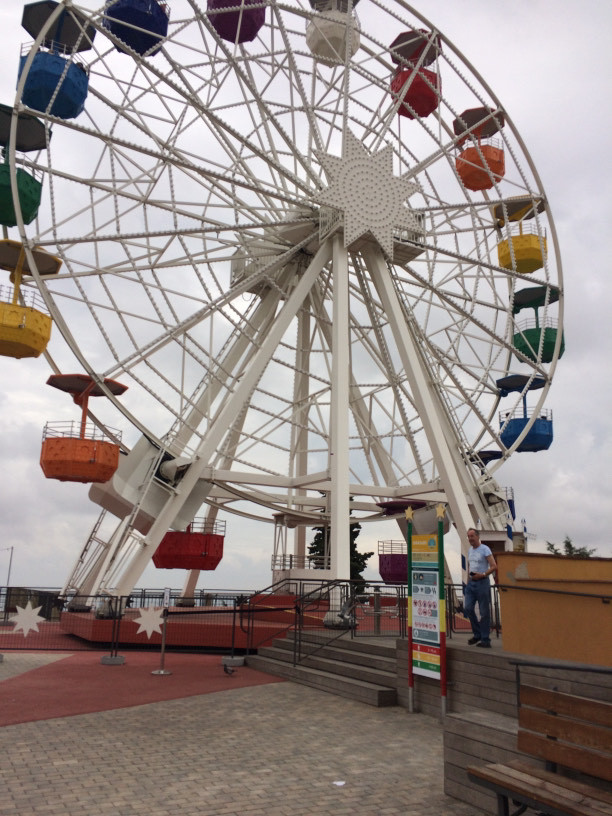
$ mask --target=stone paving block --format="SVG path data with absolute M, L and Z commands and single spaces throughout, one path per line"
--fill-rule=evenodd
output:
M 288 682 L 232 690 L 94 714 L 8 726 L 0 730 L 0 750 L 5 760 L 0 771 L 0 783 L 5 793 L 0 806 L 0 816 L 30 816 L 34 813 L 61 813 L 65 816 L 106 816 L 110 811 L 126 816 L 274 816 L 408 816 L 474 816 L 478 811 L 443 794 L 442 729 L 439 720 L 399 708 L 376 708 Z M 50 745 L 57 751 L 50 757 Z

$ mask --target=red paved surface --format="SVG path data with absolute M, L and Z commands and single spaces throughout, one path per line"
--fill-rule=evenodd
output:
M 243 687 L 282 682 L 279 678 L 243 666 L 237 667 L 231 676 L 224 672 L 220 655 L 165 654 L 165 669 L 171 671 L 171 675 L 154 675 L 150 672 L 160 668 L 160 654 L 135 652 L 127 654 L 123 665 L 109 666 L 100 664 L 100 652 L 81 652 L 7 679 L 0 683 L 0 726 L 117 709 Z
M 68 652 L 76 650 L 86 650 L 99 649 L 99 645 L 73 636 L 64 632 L 61 628 L 59 621 L 44 621 L 38 625 L 37 630 L 29 630 L 26 637 L 20 629 L 16 631 L 13 626 L 0 623 L 0 652 L 5 650 L 50 651 L 58 650 Z

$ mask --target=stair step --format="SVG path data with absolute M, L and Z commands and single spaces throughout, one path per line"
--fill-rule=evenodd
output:
M 395 674 L 396 668 L 396 658 L 394 649 L 387 649 L 387 654 L 373 653 L 368 650 L 347 648 L 344 644 L 339 647 L 336 642 L 326 646 L 321 646 L 321 641 L 313 640 L 302 641 L 302 656 L 331 659 L 348 664 L 353 664 L 361 668 L 367 668 Z M 274 646 L 287 652 L 293 660 L 294 643 L 292 638 L 274 641 Z M 313 649 L 313 653 L 309 654 Z
M 397 705 L 397 694 L 394 688 L 301 665 L 293 666 L 291 662 L 258 655 L 249 655 L 246 663 L 253 668 L 331 693 L 366 703 L 377 707 Z
M 385 663 L 384 669 L 346 660 L 331 649 L 318 651 L 313 655 L 304 656 L 298 665 L 321 670 L 330 673 L 362 680 L 387 687 L 395 688 L 396 672 L 395 663 Z M 282 662 L 287 662 L 293 664 L 293 650 L 283 648 L 276 642 L 273 646 L 261 648 L 258 652 L 258 656 Z M 322 654 L 325 650 L 329 654 Z
M 328 646 L 348 652 L 370 655 L 375 655 L 395 659 L 396 653 L 396 647 L 394 642 L 388 643 L 378 642 L 372 638 L 353 638 L 349 635 L 338 636 L 331 633 L 327 639 L 329 641 Z M 302 643 L 320 644 L 326 639 L 324 634 L 317 632 L 317 634 L 310 633 L 306 629 L 301 636 Z M 288 642 L 293 643 L 294 632 L 288 632 L 286 640 Z

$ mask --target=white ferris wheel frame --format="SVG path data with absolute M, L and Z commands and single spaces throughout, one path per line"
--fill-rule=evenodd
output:
M 161 51 L 177 75 L 168 75 L 155 58 L 115 52 L 116 39 L 101 27 L 102 9 L 88 17 L 102 43 L 90 63 L 90 100 L 107 111 L 112 127 L 103 132 L 98 110 L 85 122 L 33 111 L 55 132 L 47 154 L 25 161 L 15 151 L 16 114 L 9 145 L 14 200 L 18 200 L 15 169 L 23 164 L 46 174 L 49 212 L 27 227 L 17 207 L 18 228 L 37 284 L 59 331 L 80 366 L 100 383 L 104 377 L 130 377 L 150 403 L 141 415 L 141 403 L 107 394 L 108 402 L 141 436 L 125 447 L 129 474 L 105 496 L 105 488 L 92 488 L 93 499 L 121 519 L 107 540 L 98 536 L 98 521 L 65 587 L 81 594 L 130 593 L 168 528 L 182 528 L 205 502 L 211 519 L 224 510 L 297 527 L 295 551 L 304 554 L 305 530 L 324 521 L 333 529 L 328 577 L 349 577 L 349 521 L 382 518 L 381 504 L 395 500 L 445 502 L 463 541 L 468 527 L 479 522 L 484 529 L 505 531 L 508 505 L 493 473 L 524 440 L 531 423 L 508 449 L 500 444 L 494 378 L 514 366 L 545 380 L 532 415 L 539 415 L 560 354 L 561 330 L 551 364 L 528 360 L 511 347 L 512 295 L 523 276 L 492 261 L 493 242 L 503 233 L 490 217 L 491 207 L 518 193 L 547 201 L 533 162 L 501 103 L 451 42 L 406 3 L 370 6 L 405 26 L 419 24 L 441 38 L 440 70 L 443 82 L 451 68 L 477 101 L 503 112 L 507 122 L 501 137 L 514 170 L 489 193 L 468 193 L 452 174 L 457 138 L 448 126 L 452 107 L 442 92 L 441 112 L 406 124 L 396 114 L 403 101 L 381 93 L 389 62 L 382 43 L 360 31 L 364 57 L 349 55 L 349 36 L 344 61 L 323 67 L 307 54 L 295 21 L 306 24 L 316 16 L 310 8 L 271 2 L 266 10 L 277 26 L 253 45 L 258 64 L 249 63 L 249 45 L 233 46 L 221 40 L 192 2 L 177 0 L 174 5 L 194 12 L 178 21 Z M 421 235 L 404 231 L 407 261 L 392 260 L 381 245 L 386 225 L 376 224 L 347 246 L 348 221 L 360 213 L 318 205 L 322 193 L 334 187 L 330 161 L 342 172 L 350 165 L 347 141 L 352 136 L 364 144 L 364 161 L 352 165 L 368 177 L 368 166 L 391 144 L 393 177 L 415 181 L 422 206 L 406 205 L 406 216 L 426 225 Z M 289 418 L 277 416 L 290 430 L 283 468 L 246 460 L 244 454 L 263 440 L 269 452 L 276 446 L 274 414 L 249 427 L 247 414 L 256 401 L 280 399 L 264 381 L 272 363 L 291 372 L 291 394 L 282 402 Z M 212 92 L 203 102 L 171 50 L 196 22 L 203 38 L 197 48 L 217 56 L 209 80 L 233 82 L 227 110 Z M 114 311 L 127 335 L 142 319 L 119 299 L 124 280 L 139 286 L 157 311 L 157 328 L 142 345 L 135 336 L 119 350 L 101 318 Z M 548 235 L 548 259 L 533 282 L 561 290 L 561 262 L 549 203 L 535 218 L 537 233 Z M 62 137 L 100 145 L 95 176 L 83 179 L 57 151 Z M 196 111 L 232 165 L 192 153 L 189 129 L 179 129 Z M 154 173 L 178 176 L 203 191 L 201 214 L 173 188 L 151 205 Z M 36 244 L 56 251 L 67 269 L 53 283 L 39 277 L 31 250 Z M 201 384 L 176 387 L 158 361 L 171 346 L 181 349 L 180 383 L 187 383 L 194 360 L 201 368 Z M 257 86 L 255 69 L 284 82 L 292 94 L 286 105 Z M 166 107 L 176 133 L 174 141 L 155 133 L 151 99 Z M 353 93 L 377 93 L 376 105 L 358 107 L 359 116 L 380 114 L 380 132 L 355 114 Z M 183 293 L 159 276 L 181 266 L 195 271 Z M 485 467 L 474 445 L 481 439 L 501 447 L 501 460 Z M 113 353 L 105 357 L 83 334 L 85 313 Z M 85 188 L 91 203 L 76 195 L 74 212 L 64 215 L 60 192 Z M 457 199 L 448 200 L 429 178 L 443 167 Z M 44 37 L 44 28 L 32 47 L 17 89 L 16 115 L 29 68 Z M 430 145 L 424 158 L 412 154 L 410 126 Z M 355 471 L 353 448 L 364 452 L 369 481 Z M 233 105 L 252 118 L 242 134 L 235 124 Z M 167 238 L 186 254 L 164 259 L 162 242 Z M 383 193 L 366 184 L 357 208 L 367 210 L 369 198 Z M 63 349 L 58 360 L 48 356 L 54 371 L 66 370 L 68 356 Z M 149 365 L 158 377 L 160 392 L 139 373 Z M 273 49 L 272 35 L 285 38 L 286 60 Z M 157 400 L 166 426 L 152 427 L 153 406 Z M 205 243 L 198 257 L 191 261 L 192 237 Z M 90 216 L 82 235 L 65 232 Z M 368 383 L 364 370 L 374 367 L 381 382 Z M 128 80 L 114 72 L 119 64 L 132 66 Z M 401 467 L 407 449 L 413 452 L 412 470 Z M 125 169 L 107 178 L 105 170 L 124 161 Z M 148 220 L 161 214 L 171 219 L 160 228 Z M 196 278 L 203 284 L 197 296 L 186 291 Z M 426 440 L 424 462 L 419 462 L 419 438 Z M 158 276 L 143 281 L 147 263 Z M 129 141 L 126 131 L 141 135 L 141 144 Z M 101 297 L 90 281 L 102 283 L 106 303 Z M 298 126 L 305 121 L 310 129 L 303 140 Z M 227 322 L 216 341 L 220 314 Z M 141 177 L 129 178 L 139 159 Z M 125 231 L 139 219 L 144 230 Z M 562 298 L 555 310 L 562 327 Z M 309 58 L 313 67 L 309 78 L 303 66 Z M 123 258 L 108 249 L 125 246 Z M 407 448 L 394 451 L 402 434 Z M 320 449 L 309 447 L 309 437 L 317 438 Z M 66 7 L 59 4 L 46 26 Z M 495 312 L 488 325 L 480 314 Z M 500 298 L 500 280 L 509 296 Z M 309 457 L 324 465 L 311 468 Z

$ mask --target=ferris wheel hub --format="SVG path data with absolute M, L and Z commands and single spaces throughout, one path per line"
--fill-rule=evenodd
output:
M 316 196 L 317 202 L 342 212 L 344 225 L 344 245 L 348 248 L 364 235 L 368 233 L 374 237 L 388 257 L 393 257 L 393 236 L 395 230 L 404 230 L 420 234 L 423 229 L 418 217 L 406 205 L 407 199 L 419 190 L 419 185 L 403 176 L 399 178 L 393 174 L 393 151 L 389 144 L 376 153 L 370 153 L 351 131 L 346 132 L 342 158 L 318 152 L 318 158 L 330 178 L 330 185 Z

